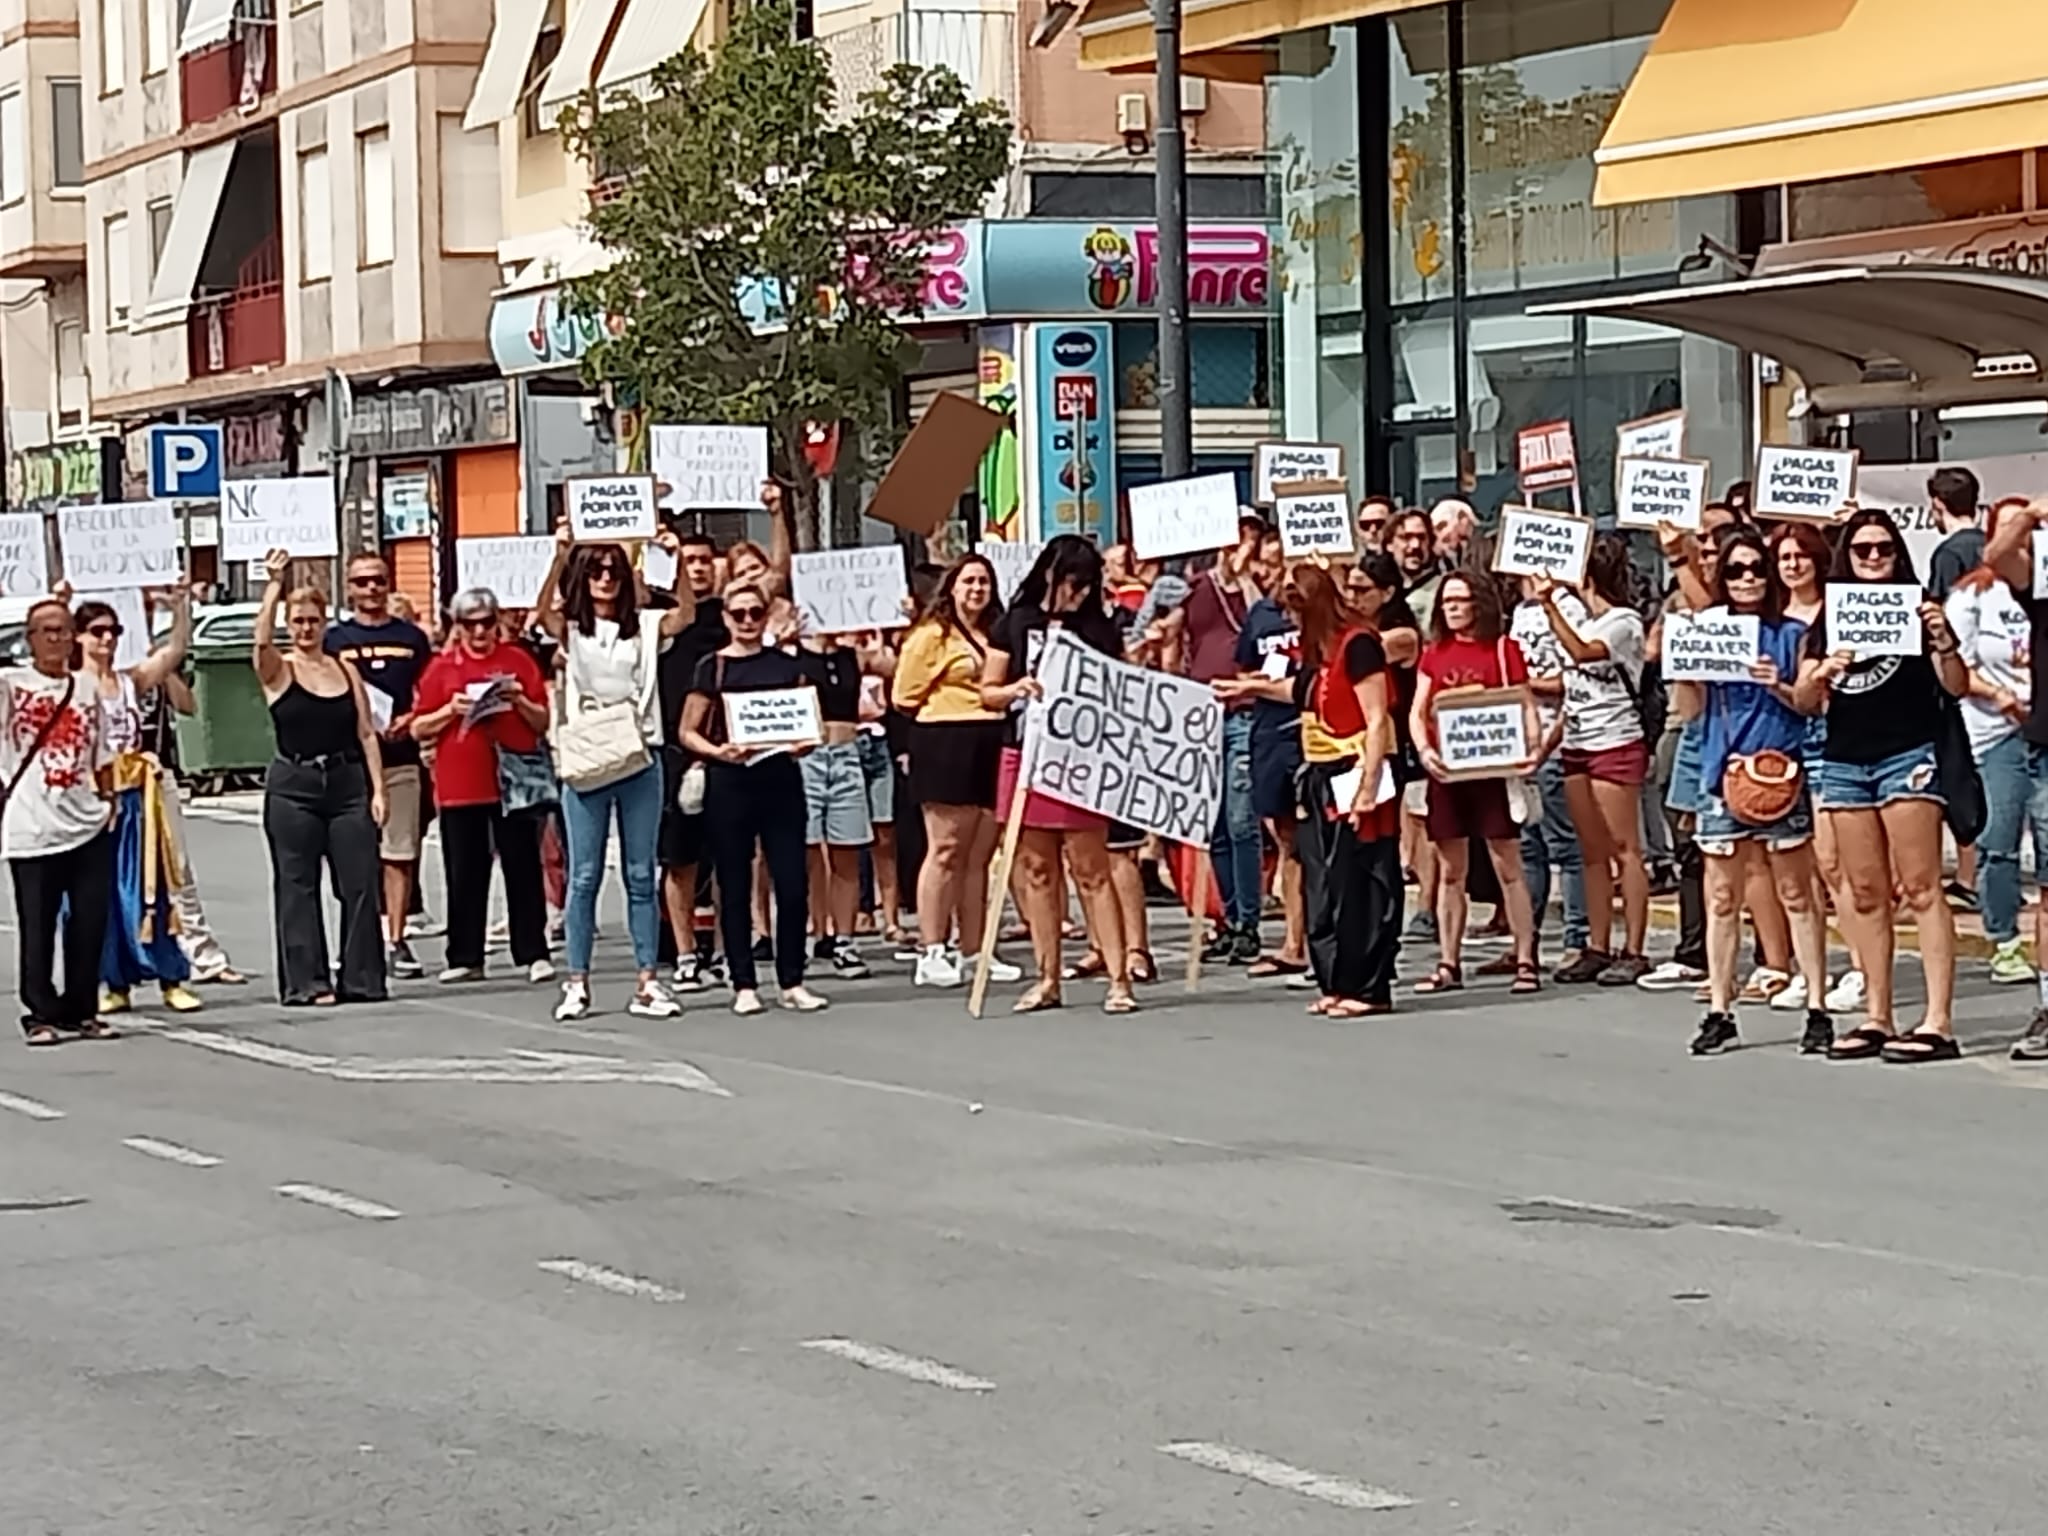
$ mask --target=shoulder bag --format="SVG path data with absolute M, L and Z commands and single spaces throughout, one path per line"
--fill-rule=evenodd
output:
M 694 759 L 688 762 L 679 780 L 676 799 L 678 810 L 685 816 L 701 815 L 704 807 L 707 785 L 707 769 L 702 759 Z M 714 709 L 723 709 L 722 697 L 726 658 L 721 654 L 716 659 L 714 682 Z
M 650 657 L 650 640 L 658 636 L 658 623 L 643 626 L 637 638 L 636 697 L 600 704 L 590 701 L 579 686 L 576 637 L 572 632 L 564 678 L 556 693 L 550 743 L 555 769 L 561 781 L 580 791 L 592 791 L 636 774 L 652 763 L 651 751 L 641 729 L 643 703 L 655 680 L 656 669 Z
M 1542 794 L 1533 776 L 1507 778 L 1503 782 L 1510 819 L 1519 827 L 1540 824 L 1543 814 Z M 1506 635 L 1497 638 L 1497 664 L 1502 688 L 1511 686 L 1505 659 Z
M 55 709 L 38 730 L 30 747 L 0 792 L 0 813 L 4 813 L 5 807 L 49 740 L 72 701 L 76 690 L 76 674 L 69 677 Z

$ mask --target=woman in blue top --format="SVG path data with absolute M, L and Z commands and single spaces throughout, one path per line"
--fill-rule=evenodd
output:
M 1832 1021 L 1817 1004 L 1826 991 L 1826 919 L 1816 900 L 1812 801 L 1802 770 L 1796 801 L 1776 822 L 1759 827 L 1736 817 L 1723 797 L 1724 777 L 1737 759 L 1765 751 L 1781 752 L 1796 771 L 1807 732 L 1807 721 L 1793 701 L 1806 625 L 1784 616 L 1786 594 L 1763 535 L 1752 527 L 1729 529 L 1722 538 L 1714 589 L 1715 607 L 1759 619 L 1759 651 L 1746 682 L 1677 682 L 1677 707 L 1685 719 L 1701 721 L 1701 785 L 1695 839 L 1705 863 L 1710 1010 L 1691 1046 L 1694 1055 L 1716 1054 L 1739 1040 L 1733 1011 L 1745 883 L 1764 860 L 1791 928 L 1792 943 L 1811 1001 L 1801 1047 L 1805 1054 L 1825 1053 L 1833 1041 Z

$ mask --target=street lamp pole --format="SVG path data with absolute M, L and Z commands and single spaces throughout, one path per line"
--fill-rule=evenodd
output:
M 1188 333 L 1188 233 L 1185 141 L 1181 105 L 1181 60 L 1182 0 L 1150 0 L 1154 25 L 1158 120 L 1155 141 L 1156 211 L 1159 271 L 1157 303 L 1157 391 L 1161 420 L 1161 451 L 1163 479 L 1183 478 L 1193 474 L 1193 456 Z

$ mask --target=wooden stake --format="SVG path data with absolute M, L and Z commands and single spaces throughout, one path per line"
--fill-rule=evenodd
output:
M 1195 868 L 1190 909 L 1189 939 L 1185 986 L 1188 993 L 1196 991 L 1199 983 L 1207 901 L 1213 872 L 1211 859 L 1207 847 L 1196 847 L 1193 861 Z
M 1003 908 L 1028 798 L 1028 762 L 1021 760 L 997 855 L 990 869 L 984 932 L 968 1003 L 970 1016 L 981 1019 L 993 952 L 1001 926 Z

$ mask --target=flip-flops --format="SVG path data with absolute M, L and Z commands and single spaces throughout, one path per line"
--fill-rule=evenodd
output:
M 1848 1061 L 1878 1059 L 1896 1038 L 1892 1032 L 1871 1026 L 1867 1026 L 1837 1037 L 1827 1050 L 1828 1059 L 1836 1061 Z
M 1890 1064 L 1917 1064 L 1958 1060 L 1963 1055 L 1959 1044 L 1953 1037 L 1930 1031 L 1916 1031 L 1894 1038 L 1881 1049 L 1882 1060 Z

